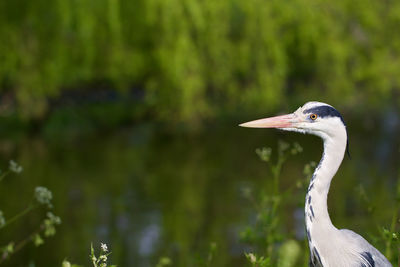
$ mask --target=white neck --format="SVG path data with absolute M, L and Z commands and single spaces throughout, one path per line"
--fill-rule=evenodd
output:
M 347 142 L 347 134 L 344 126 L 342 131 L 339 130 L 334 136 L 322 135 L 324 143 L 324 150 L 323 155 L 319 164 L 315 170 L 310 182 L 310 183 L 306 197 L 305 208 L 305 217 L 307 234 L 309 241 L 310 250 L 312 252 L 314 248 L 319 251 L 320 255 L 332 245 L 332 241 L 326 238 L 330 233 L 338 231 L 333 225 L 329 216 L 327 204 L 327 199 L 331 181 L 338 169 L 343 159 Z

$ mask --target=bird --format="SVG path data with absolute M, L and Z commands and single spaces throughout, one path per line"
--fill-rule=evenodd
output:
M 349 229 L 337 229 L 332 223 L 328 212 L 327 199 L 331 181 L 341 164 L 348 146 L 348 139 L 346 125 L 342 116 L 333 106 L 322 102 L 312 101 L 306 103 L 294 112 L 289 114 L 256 120 L 244 123 L 238 126 L 254 128 L 276 128 L 282 130 L 314 135 L 323 139 L 323 152 L 322 157 L 310 180 L 305 199 L 305 227 L 310 253 L 310 266 L 315 267 L 385 267 L 392 266 L 386 257 L 361 236 Z

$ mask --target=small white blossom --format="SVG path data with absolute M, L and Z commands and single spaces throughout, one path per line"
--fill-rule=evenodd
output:
M 48 189 L 45 187 L 39 186 L 35 188 L 35 192 L 34 196 L 37 201 L 41 204 L 46 205 L 50 208 L 52 207 L 51 201 L 52 199 L 52 192 Z
M 19 164 L 12 160 L 10 160 L 9 165 L 9 169 L 10 171 L 18 174 L 22 172 L 23 170 L 22 166 L 19 165 Z
M 101 243 L 101 249 L 105 252 L 109 251 L 108 250 L 107 244 L 103 243 Z

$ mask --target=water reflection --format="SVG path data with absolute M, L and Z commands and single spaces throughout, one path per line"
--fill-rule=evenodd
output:
M 292 186 L 302 174 L 304 164 L 312 160 L 318 161 L 322 151 L 321 142 L 314 137 L 271 131 L 251 131 L 230 127 L 212 128 L 200 133 L 172 132 L 160 131 L 149 124 L 131 129 L 124 129 L 111 133 L 83 138 L 72 141 L 32 138 L 15 141 L 4 141 L 0 146 L 2 162 L 6 164 L 13 157 L 24 166 L 25 171 L 22 176 L 3 183 L 0 189 L 0 200 L 6 214 L 11 214 L 30 200 L 32 189 L 37 185 L 43 185 L 54 191 L 54 212 L 64 220 L 56 236 L 39 248 L 29 247 L 12 260 L 11 264 L 26 264 L 32 257 L 39 266 L 56 266 L 66 257 L 73 262 L 87 265 L 90 243 L 107 242 L 112 251 L 111 261 L 121 266 L 154 266 L 161 256 L 171 257 L 175 266 L 197 266 L 198 259 L 206 255 L 211 242 L 218 244 L 218 255 L 214 266 L 243 266 L 243 253 L 248 247 L 239 241 L 239 233 L 254 217 L 252 206 L 241 195 L 242 188 L 250 186 L 254 190 L 271 187 L 270 175 L 265 164 L 259 160 L 254 152 L 255 148 L 266 145 L 275 148 L 277 139 L 282 138 L 289 142 L 298 141 L 304 148 L 304 154 L 290 160 L 284 169 L 281 184 L 284 188 Z M 365 220 L 365 209 L 355 195 L 355 187 L 362 182 L 368 192 L 373 191 L 372 201 L 378 208 L 379 219 L 382 225 L 390 222 L 391 214 L 392 188 L 373 175 L 376 165 L 371 158 L 363 157 L 370 137 L 356 136 L 352 127 L 352 139 L 357 141 L 352 145 L 353 161 L 346 160 L 333 182 L 329 200 L 329 207 L 332 219 L 338 227 L 350 228 L 359 232 L 376 231 L 375 223 Z M 303 211 L 302 204 L 293 198 L 294 203 L 285 203 L 282 213 L 284 228 L 299 240 L 304 239 Z M 28 223 L 13 226 L 3 239 L 15 233 L 20 239 L 34 227 L 38 218 L 31 216 Z M 359 179 L 362 169 L 370 175 Z M 390 177 L 395 177 L 397 173 L 385 173 Z M 304 199 L 303 192 L 299 192 L 299 199 Z

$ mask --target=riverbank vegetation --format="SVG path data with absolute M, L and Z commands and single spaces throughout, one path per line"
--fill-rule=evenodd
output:
M 302 103 L 310 99 L 317 99 L 360 110 L 367 109 L 379 110 L 383 102 L 398 106 L 400 58 L 400 36 L 394 32 L 400 27 L 400 4 L 396 1 L 360 1 L 343 0 L 330 3 L 318 0 L 264 1 L 186 1 L 139 0 L 134 2 L 115 0 L 52 1 L 37 0 L 20 2 L 6 1 L 0 4 L 0 33 L 2 40 L 0 47 L 0 78 L 1 108 L 3 113 L 27 120 L 43 120 L 59 102 L 75 92 L 81 97 L 104 88 L 109 89 L 108 101 L 117 97 L 130 99 L 128 111 L 141 117 L 161 120 L 194 123 L 223 114 L 248 112 L 262 113 Z

